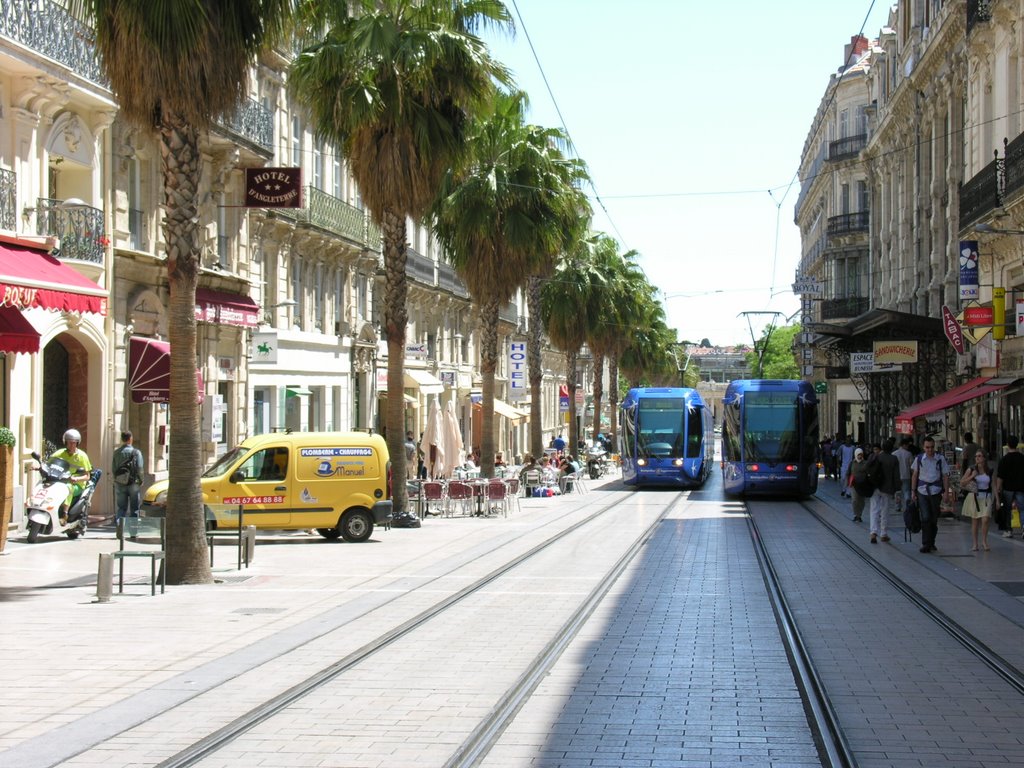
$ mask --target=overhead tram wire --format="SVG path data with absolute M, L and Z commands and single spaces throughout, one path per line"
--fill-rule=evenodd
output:
M 516 0 L 511 0 L 521 30 L 525 37 L 530 49 L 531 53 L 560 122 L 563 131 L 568 139 L 570 148 L 576 151 L 576 147 L 542 65 L 519 9 Z M 592 178 L 588 172 L 587 179 L 593 192 L 594 198 L 601 208 L 621 244 L 625 247 L 625 239 L 613 220 L 600 195 Z

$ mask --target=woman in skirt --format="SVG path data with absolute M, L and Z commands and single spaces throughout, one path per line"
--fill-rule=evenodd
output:
M 988 530 L 993 507 L 992 481 L 985 452 L 979 448 L 975 454 L 973 463 L 962 476 L 960 483 L 966 494 L 962 509 L 962 516 L 972 518 L 972 551 L 979 551 L 979 544 L 983 550 L 989 551 L 989 546 L 987 542 Z M 981 534 L 979 541 L 979 527 Z

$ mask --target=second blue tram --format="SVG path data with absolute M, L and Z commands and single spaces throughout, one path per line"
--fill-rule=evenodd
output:
M 714 459 L 713 416 L 696 390 L 688 388 L 635 388 L 629 390 L 620 406 L 620 425 L 619 448 L 624 482 L 628 485 L 660 485 L 694 487 L 702 485 L 711 473 Z
M 791 380 L 738 380 L 730 383 L 723 399 L 722 458 L 724 491 L 730 494 L 766 494 L 807 496 L 816 492 L 818 479 L 819 424 L 817 398 L 811 382 Z

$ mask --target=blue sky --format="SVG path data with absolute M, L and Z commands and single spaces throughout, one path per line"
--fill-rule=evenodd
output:
M 800 251 L 799 232 L 792 220 L 800 183 L 795 179 L 802 149 L 831 73 L 842 65 L 844 45 L 862 29 L 873 40 L 887 21 L 890 3 L 865 0 L 735 0 L 729 3 L 692 0 L 637 0 L 628 4 L 606 0 L 505 0 L 519 27 L 515 40 L 490 38 L 493 54 L 513 70 L 519 86 L 531 96 L 531 123 L 567 128 L 578 156 L 587 163 L 596 188 L 594 228 L 615 237 L 624 250 L 636 249 L 649 280 L 663 291 L 668 320 L 683 339 L 721 344 L 751 343 L 750 320 L 757 335 L 773 316 L 740 313 L 771 312 L 793 315 L 800 307 L 790 288 Z

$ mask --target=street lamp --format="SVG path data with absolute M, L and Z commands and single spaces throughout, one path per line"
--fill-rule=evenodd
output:
M 273 325 L 273 318 L 270 311 L 279 308 L 289 308 L 297 306 L 297 301 L 293 299 L 287 299 L 283 301 L 275 304 L 269 305 L 264 308 L 265 309 L 264 322 L 268 325 Z

